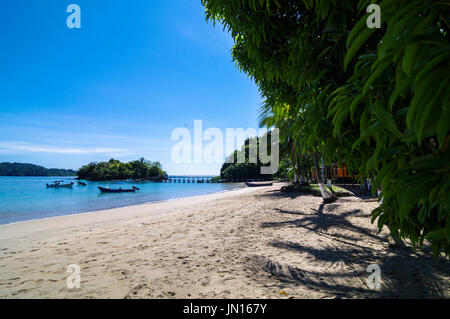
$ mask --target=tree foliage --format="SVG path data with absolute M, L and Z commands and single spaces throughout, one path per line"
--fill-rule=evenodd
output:
M 261 179 L 266 180 L 274 178 L 280 178 L 287 177 L 287 168 L 282 158 L 280 164 L 281 164 L 276 174 L 271 175 L 269 174 L 261 174 L 261 167 L 265 166 L 260 160 L 260 137 L 254 137 L 246 139 L 241 149 L 235 151 L 227 157 L 225 162 L 221 168 L 220 175 L 221 179 L 228 180 L 257 179 Z M 267 132 L 265 138 L 269 141 L 273 142 L 271 139 L 271 132 Z M 267 153 L 271 154 L 271 143 L 269 143 Z M 251 155 L 253 152 L 254 160 L 251 160 Z
M 117 160 L 112 159 L 107 162 L 91 163 L 82 167 L 78 171 L 78 178 L 83 179 L 100 181 L 111 180 L 117 180 L 133 178 L 136 179 L 161 179 L 166 177 L 167 175 L 163 170 L 159 162 L 146 161 L 145 159 L 141 158 L 140 160 L 132 161 L 127 163 L 123 163 Z
M 378 219 L 379 227 L 387 226 L 395 238 L 410 239 L 413 245 L 421 246 L 426 238 L 431 241 L 436 256 L 443 250 L 446 255 L 450 254 L 450 163 L 449 131 L 450 127 L 449 92 L 450 56 L 449 27 L 450 7 L 448 1 L 430 0 L 385 0 L 381 1 L 357 0 L 350 1 L 328 0 L 203 0 L 207 20 L 219 23 L 232 34 L 235 41 L 232 54 L 238 68 L 250 76 L 258 86 L 265 102 L 261 109 L 261 124 L 270 127 L 276 126 L 280 129 L 281 149 L 290 156 L 292 167 L 305 156 L 322 155 L 328 163 L 345 161 L 350 169 L 358 172 L 361 179 L 371 179 L 380 191 L 380 205 L 373 213 L 373 220 Z M 373 2 L 381 6 L 382 28 L 368 29 L 366 7 Z

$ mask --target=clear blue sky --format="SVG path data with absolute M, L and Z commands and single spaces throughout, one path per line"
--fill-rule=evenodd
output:
M 257 88 L 247 76 L 236 69 L 229 52 L 233 42 L 230 36 L 222 31 L 222 27 L 206 23 L 200 0 L 114 0 L 5 0 L 0 3 L 0 161 L 25 162 L 51 167 L 75 169 L 88 162 L 107 160 L 112 157 L 125 161 L 144 157 L 151 160 L 159 160 L 169 174 L 217 174 L 221 165 L 177 165 L 171 161 L 170 153 L 175 141 L 171 141 L 172 130 L 178 127 L 193 128 L 194 119 L 203 120 L 204 127 L 231 128 L 257 127 L 257 111 L 261 102 Z M 68 29 L 66 7 L 73 2 L 81 7 L 81 29 Z

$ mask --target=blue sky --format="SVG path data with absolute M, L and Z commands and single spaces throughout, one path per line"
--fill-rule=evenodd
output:
M 178 127 L 193 128 L 194 120 L 202 120 L 204 128 L 215 127 L 220 129 L 257 127 L 257 115 L 261 100 L 257 88 L 247 76 L 236 69 L 230 53 L 233 42 L 230 35 L 222 31 L 222 27 L 206 23 L 200 0 L 172 0 L 158 1 L 150 0 L 116 1 L 94 0 L 7 0 L 0 3 L 0 161 L 25 162 L 51 167 L 76 169 L 89 162 L 107 160 L 112 157 L 125 161 L 144 157 L 150 160 L 159 160 L 168 174 L 218 174 L 221 164 L 174 164 L 171 159 L 171 147 L 177 143 L 171 140 L 171 132 Z M 73 2 L 81 7 L 81 29 L 68 29 L 66 7 Z

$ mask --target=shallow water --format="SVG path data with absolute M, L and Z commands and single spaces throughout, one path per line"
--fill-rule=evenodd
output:
M 232 184 L 220 183 L 216 184 L 206 183 L 160 183 L 146 182 L 133 184 L 126 182 L 88 182 L 88 186 L 78 186 L 76 181 L 72 188 L 62 188 L 58 189 L 46 188 L 46 184 L 56 180 L 63 180 L 68 183 L 72 178 L 62 177 L 0 177 L 0 224 L 6 224 L 21 221 L 93 211 L 166 200 L 214 193 L 243 187 L 243 184 Z M 120 188 L 130 188 L 134 185 L 141 189 L 134 193 L 101 194 L 97 186 Z

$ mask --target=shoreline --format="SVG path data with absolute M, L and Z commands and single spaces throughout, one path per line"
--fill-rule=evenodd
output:
M 240 188 L 236 188 L 200 195 L 176 198 L 130 205 L 100 210 L 89 211 L 70 214 L 39 218 L 5 224 L 0 224 L 0 240 L 9 239 L 5 232 L 9 231 L 15 233 L 19 232 L 22 235 L 28 235 L 23 233 L 24 230 L 29 228 L 31 232 L 36 232 L 44 230 L 52 229 L 52 227 L 72 227 L 81 223 L 86 224 L 117 220 L 127 217 L 132 217 L 145 216 L 153 206 L 168 203 L 173 203 L 182 206 L 197 202 L 201 202 L 218 199 L 222 197 L 217 195 L 229 194 L 230 196 L 237 195 L 238 191 L 247 192 L 256 191 L 256 189 L 245 187 Z M 136 211 L 140 212 L 136 216 L 132 216 Z M 84 217 L 83 221 L 79 220 Z M 61 225 L 55 225 L 59 223 Z
M 156 203 L 130 206 L 103 211 L 56 217 L 0 226 L 0 298 L 199 298 L 269 298 L 273 299 L 306 298 L 450 298 L 450 260 L 441 259 L 437 264 L 428 249 L 423 252 L 415 252 L 409 247 L 398 247 L 392 241 L 386 229 L 379 233 L 376 226 L 370 223 L 370 213 L 378 204 L 376 200 L 360 198 L 355 196 L 342 198 L 332 204 L 322 205 L 322 198 L 303 194 L 286 194 L 279 191 L 283 183 L 277 183 L 272 186 L 247 188 Z M 373 263 L 381 266 L 382 289 L 374 290 L 367 287 L 367 267 Z M 67 288 L 67 266 L 77 264 L 81 270 L 81 288 L 73 289 Z
M 82 214 L 86 214 L 102 212 L 122 208 L 132 207 L 136 206 L 154 204 L 186 199 L 193 197 L 206 196 L 210 195 L 223 193 L 235 191 L 246 188 L 248 187 L 236 187 L 233 188 L 217 191 L 210 193 L 205 194 L 182 197 L 173 198 L 169 199 L 152 201 L 135 204 L 131 204 L 98 210 L 93 210 L 70 213 L 62 215 L 49 216 L 49 217 L 36 218 L 27 220 L 12 222 L 10 223 L 0 224 L 0 231 L 2 226 L 5 226 L 17 224 L 43 220 L 61 217 L 77 215 Z

